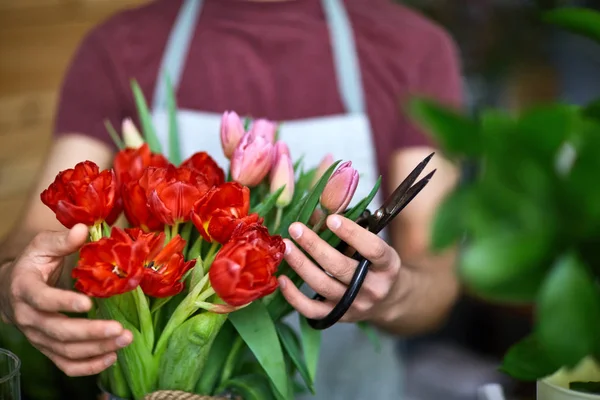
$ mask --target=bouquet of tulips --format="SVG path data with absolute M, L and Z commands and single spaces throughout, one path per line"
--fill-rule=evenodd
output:
M 223 150 L 230 162 L 228 174 L 207 153 L 201 151 L 182 161 L 179 153 L 175 113 L 172 107 L 168 157 L 162 152 L 144 98 L 134 83 L 142 130 L 142 135 L 130 120 L 124 121 L 120 135 L 108 124 L 108 129 L 120 149 L 111 169 L 101 171 L 93 162 L 86 161 L 59 173 L 55 180 L 41 195 L 42 202 L 55 212 L 57 219 L 68 228 L 81 223 L 90 227 L 89 241 L 81 248 L 78 262 L 72 273 L 76 289 L 92 297 L 95 305 L 88 318 L 115 319 L 132 332 L 134 339 L 131 345 L 119 351 L 117 362 L 100 376 L 100 385 L 108 392 L 123 399 L 140 399 L 158 390 L 175 390 L 206 395 L 234 393 L 245 399 L 292 399 L 298 390 L 313 390 L 320 343 L 320 332 L 310 328 L 304 318 L 300 318 L 301 331 L 297 332 L 281 320 L 293 310 L 278 290 L 278 275 L 285 274 L 299 287 L 303 282 L 283 260 L 288 227 L 297 220 L 310 226 L 333 246 L 340 240 L 322 226 L 324 217 L 331 213 L 342 213 L 349 218 L 358 218 L 378 191 L 379 181 L 367 197 L 348 209 L 358 182 L 358 175 L 349 162 L 341 164 L 327 155 L 318 167 L 304 171 L 300 162 L 293 163 L 286 144 L 277 140 L 278 124 L 266 120 L 242 121 L 235 112 L 224 112 L 220 131 Z

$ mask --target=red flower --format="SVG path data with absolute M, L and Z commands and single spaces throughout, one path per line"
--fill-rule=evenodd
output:
M 135 149 L 131 148 L 127 148 L 118 152 L 114 160 L 114 168 L 117 179 L 121 185 L 126 184 L 132 181 L 140 179 L 144 171 L 148 167 L 166 167 L 170 162 L 161 154 L 152 153 L 147 143 L 145 143 L 140 147 Z
M 185 284 L 181 281 L 185 273 L 195 266 L 195 260 L 185 262 L 182 252 L 187 242 L 178 235 L 171 240 L 167 245 L 164 245 L 165 237 L 164 233 L 156 234 L 152 233 L 148 234 L 143 233 L 140 229 L 130 229 L 126 231 L 137 241 L 145 242 L 148 250 L 144 262 L 144 274 L 140 285 L 145 294 L 157 298 L 173 296 L 181 292 Z
M 274 292 L 278 285 L 275 275 L 278 266 L 283 258 L 285 244 L 280 236 L 270 236 L 264 226 L 256 224 L 244 227 L 240 227 L 237 231 L 238 234 L 219 251 L 209 270 L 209 278 L 212 286 L 218 296 L 228 304 L 234 306 L 241 306 Z
M 234 229 L 240 224 L 250 224 L 262 221 L 257 214 L 248 215 L 250 204 L 250 190 L 236 182 L 227 182 L 210 190 L 194 204 L 191 217 L 192 221 L 204 239 L 210 242 L 214 240 L 219 243 L 224 244 L 228 241 Z
M 124 293 L 135 289 L 141 281 L 144 274 L 143 262 L 149 249 L 144 241 L 134 241 L 123 231 L 116 227 L 112 229 L 111 236 L 102 238 L 98 241 L 85 244 L 80 251 L 80 256 L 77 267 L 72 270 L 72 277 L 77 280 L 75 284 L 76 289 L 90 296 L 104 298 Z
M 147 194 L 149 184 L 148 169 L 145 169 L 140 180 L 135 180 L 125 184 L 122 188 L 122 195 L 125 215 L 132 226 L 139 227 L 145 231 L 163 231 L 163 223 L 152 214 L 148 202 Z
M 86 161 L 76 165 L 73 169 L 68 169 L 59 173 L 52 184 L 41 193 L 41 201 L 55 213 L 58 220 L 69 229 L 79 222 L 91 226 L 106 220 L 111 225 L 118 216 L 120 210 L 114 210 L 115 206 L 118 207 L 118 194 L 115 175 L 112 170 L 99 171 L 99 167 L 92 162 Z
M 176 168 L 170 164 L 167 168 L 148 168 L 148 185 L 146 193 L 151 212 L 159 220 L 168 225 L 185 222 L 189 220 L 191 211 L 194 203 L 204 195 L 211 187 L 207 181 L 205 175 L 186 167 Z
M 205 175 L 207 183 L 212 187 L 220 185 L 225 182 L 225 173 L 208 153 L 204 152 L 197 152 L 188 159 L 183 162 L 180 166 L 195 170 L 200 173 Z

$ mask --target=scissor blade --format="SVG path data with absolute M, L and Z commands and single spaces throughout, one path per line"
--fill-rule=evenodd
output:
M 383 208 L 387 214 L 392 212 L 394 207 L 399 203 L 409 190 L 409 189 L 417 179 L 425 168 L 434 155 L 436 153 L 432 153 L 418 164 L 413 170 L 405 179 L 394 191 L 389 197 L 384 204 Z
M 423 178 L 411 187 L 406 192 L 403 197 L 394 204 L 390 204 L 390 210 L 386 212 L 376 224 L 369 230 L 374 233 L 378 233 L 392 221 L 421 191 L 429 182 L 437 170 L 433 170 Z

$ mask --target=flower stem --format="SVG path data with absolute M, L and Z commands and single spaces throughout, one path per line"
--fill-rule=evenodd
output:
M 90 237 L 92 241 L 97 241 L 101 239 L 102 237 L 102 223 L 97 223 L 90 227 Z
M 325 222 L 327 218 L 328 214 L 325 212 L 320 218 L 318 222 L 314 225 L 312 230 L 317 233 L 319 233 Z
M 172 226 L 171 235 L 171 239 L 178 235 L 179 227 L 180 223 L 178 222 L 177 222 Z
M 147 299 L 140 286 L 138 286 L 134 291 L 134 296 L 139 318 L 141 332 L 147 344 L 148 349 L 152 349 L 154 345 L 154 329 L 150 310 Z
M 240 352 L 243 348 L 244 342 L 241 337 L 242 336 L 237 336 L 233 344 L 223 367 L 223 371 L 220 378 L 219 386 L 223 385 L 233 375 L 234 369 L 238 364 L 238 357 Z
M 204 272 L 203 260 L 199 256 L 196 260 L 196 264 L 193 269 L 192 272 L 190 284 L 190 287 L 193 288 L 206 276 Z
M 273 232 L 277 232 L 278 229 L 280 225 L 283 213 L 283 208 L 281 207 L 277 207 L 275 219 L 275 222 Z
M 202 237 L 203 236 L 199 236 L 194 243 L 190 249 L 190 250 L 187 255 L 187 260 L 196 259 L 200 257 L 202 242 L 203 242 Z
M 204 259 L 204 264 L 205 272 L 207 272 L 215 258 L 217 251 L 219 247 L 219 243 L 215 242 L 213 242 L 205 258 Z

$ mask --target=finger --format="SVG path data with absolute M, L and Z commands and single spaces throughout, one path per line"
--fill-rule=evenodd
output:
M 308 285 L 317 293 L 329 300 L 338 301 L 345 292 L 346 288 L 343 284 L 329 276 L 308 259 L 305 254 L 301 251 L 290 241 L 285 238 L 286 249 L 285 258 L 289 265 L 294 269 L 307 285 Z
M 71 361 L 82 360 L 104 355 L 108 355 L 130 344 L 133 339 L 132 333 L 124 330 L 123 334 L 116 338 L 77 342 L 63 342 L 55 339 L 38 330 L 32 329 L 28 329 L 24 331 L 28 339 L 35 345 L 46 349 L 53 353 Z
M 115 339 L 124 333 L 124 329 L 120 323 L 116 321 L 81 319 L 74 319 L 50 314 L 40 313 L 40 316 L 35 327 L 50 337 L 61 342 L 84 341 L 107 339 Z
M 338 215 L 330 215 L 327 219 L 326 223 L 329 228 L 335 235 L 355 249 L 359 253 L 373 264 L 373 269 L 387 269 L 393 266 L 397 253 L 381 238 L 352 221 Z
M 79 313 L 89 311 L 92 305 L 91 299 L 84 295 L 71 291 L 58 289 L 47 285 L 40 272 L 34 269 L 33 270 L 23 271 L 21 277 L 15 284 L 15 289 L 17 296 L 33 308 L 37 310 L 49 312 L 74 312 Z
M 82 224 L 78 224 L 69 230 L 65 231 L 46 231 L 38 234 L 30 244 L 28 253 L 30 257 L 63 257 L 71 254 L 77 251 L 87 240 L 89 232 L 89 228 Z
M 91 358 L 84 360 L 79 360 L 75 361 L 67 359 L 44 348 L 39 348 L 41 352 L 54 362 L 54 364 L 68 376 L 72 377 L 81 376 L 89 376 L 98 374 L 114 364 L 117 359 L 116 353 L 112 353 Z
M 288 303 L 301 314 L 310 319 L 320 319 L 326 316 L 333 308 L 334 304 L 328 301 L 324 302 L 310 299 L 303 294 L 291 281 L 287 276 L 280 276 L 278 280 L 281 291 Z
M 315 233 L 304 225 L 299 223 L 295 223 L 290 226 L 289 231 L 292 238 L 324 269 L 342 283 L 347 284 L 350 282 L 356 268 L 357 262 L 345 256 L 332 247 Z

